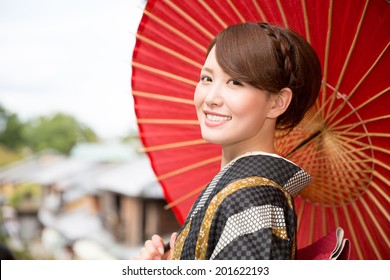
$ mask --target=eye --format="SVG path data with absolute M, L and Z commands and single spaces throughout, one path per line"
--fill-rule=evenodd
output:
M 229 80 L 228 83 L 229 84 L 236 86 L 243 86 L 243 85 L 240 81 L 232 79 L 233 80 Z
M 202 75 L 200 78 L 200 80 L 204 83 L 208 83 L 212 82 L 212 78 L 211 77 L 206 75 Z

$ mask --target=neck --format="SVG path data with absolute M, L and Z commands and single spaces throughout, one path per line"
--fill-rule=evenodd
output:
M 276 153 L 274 146 L 273 140 L 273 136 L 267 143 L 262 142 L 262 144 L 252 145 L 247 145 L 243 146 L 239 145 L 225 146 L 222 147 L 222 151 L 221 168 L 222 168 L 235 158 L 250 152 L 259 151 L 269 153 Z

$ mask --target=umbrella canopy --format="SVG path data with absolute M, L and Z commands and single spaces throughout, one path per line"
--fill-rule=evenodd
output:
M 344 228 L 346 237 L 351 239 L 351 259 L 390 259 L 390 253 L 390 178 L 389 160 L 390 156 L 389 97 L 390 81 L 388 76 L 390 61 L 390 5 L 386 0 L 336 1 L 328 0 L 314 1 L 300 0 L 194 1 L 164 1 L 148 0 L 137 34 L 137 40 L 133 56 L 132 88 L 141 139 L 156 174 L 163 187 L 165 196 L 180 222 L 184 220 L 197 195 L 220 169 L 221 150 L 218 146 L 206 143 L 202 140 L 192 99 L 209 41 L 220 31 L 229 25 L 247 21 L 264 21 L 291 28 L 307 39 L 316 50 L 323 68 L 323 83 L 320 95 L 314 107 L 297 128 L 287 135 L 277 134 L 277 149 L 279 154 L 297 163 L 313 176 L 313 182 L 296 200 L 298 219 L 298 247 L 307 246 L 339 227 Z

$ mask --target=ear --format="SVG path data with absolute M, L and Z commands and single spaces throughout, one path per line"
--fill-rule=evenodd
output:
M 277 94 L 275 94 L 271 96 L 272 100 L 271 101 L 271 106 L 272 106 L 267 115 L 268 118 L 275 118 L 275 119 L 285 112 L 289 106 L 292 99 L 292 90 L 289 88 L 284 88 Z

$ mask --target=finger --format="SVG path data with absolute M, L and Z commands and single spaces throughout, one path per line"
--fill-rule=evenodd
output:
M 172 251 L 174 248 L 175 242 L 178 234 L 176 233 L 178 232 L 174 232 L 174 234 L 173 232 L 170 238 L 170 247 Z
M 161 256 L 157 249 L 156 248 L 151 240 L 149 240 L 145 242 L 145 246 L 143 252 L 145 257 L 150 260 L 151 259 L 159 259 Z
M 153 235 L 152 237 L 152 241 L 154 245 L 157 249 L 161 256 L 162 255 L 164 254 L 164 243 L 161 237 L 157 235 Z
M 170 238 L 170 249 L 168 257 L 168 259 L 172 259 L 174 250 L 174 246 L 176 241 L 177 235 L 178 235 L 177 232 L 176 232 L 172 233 L 172 234 Z

